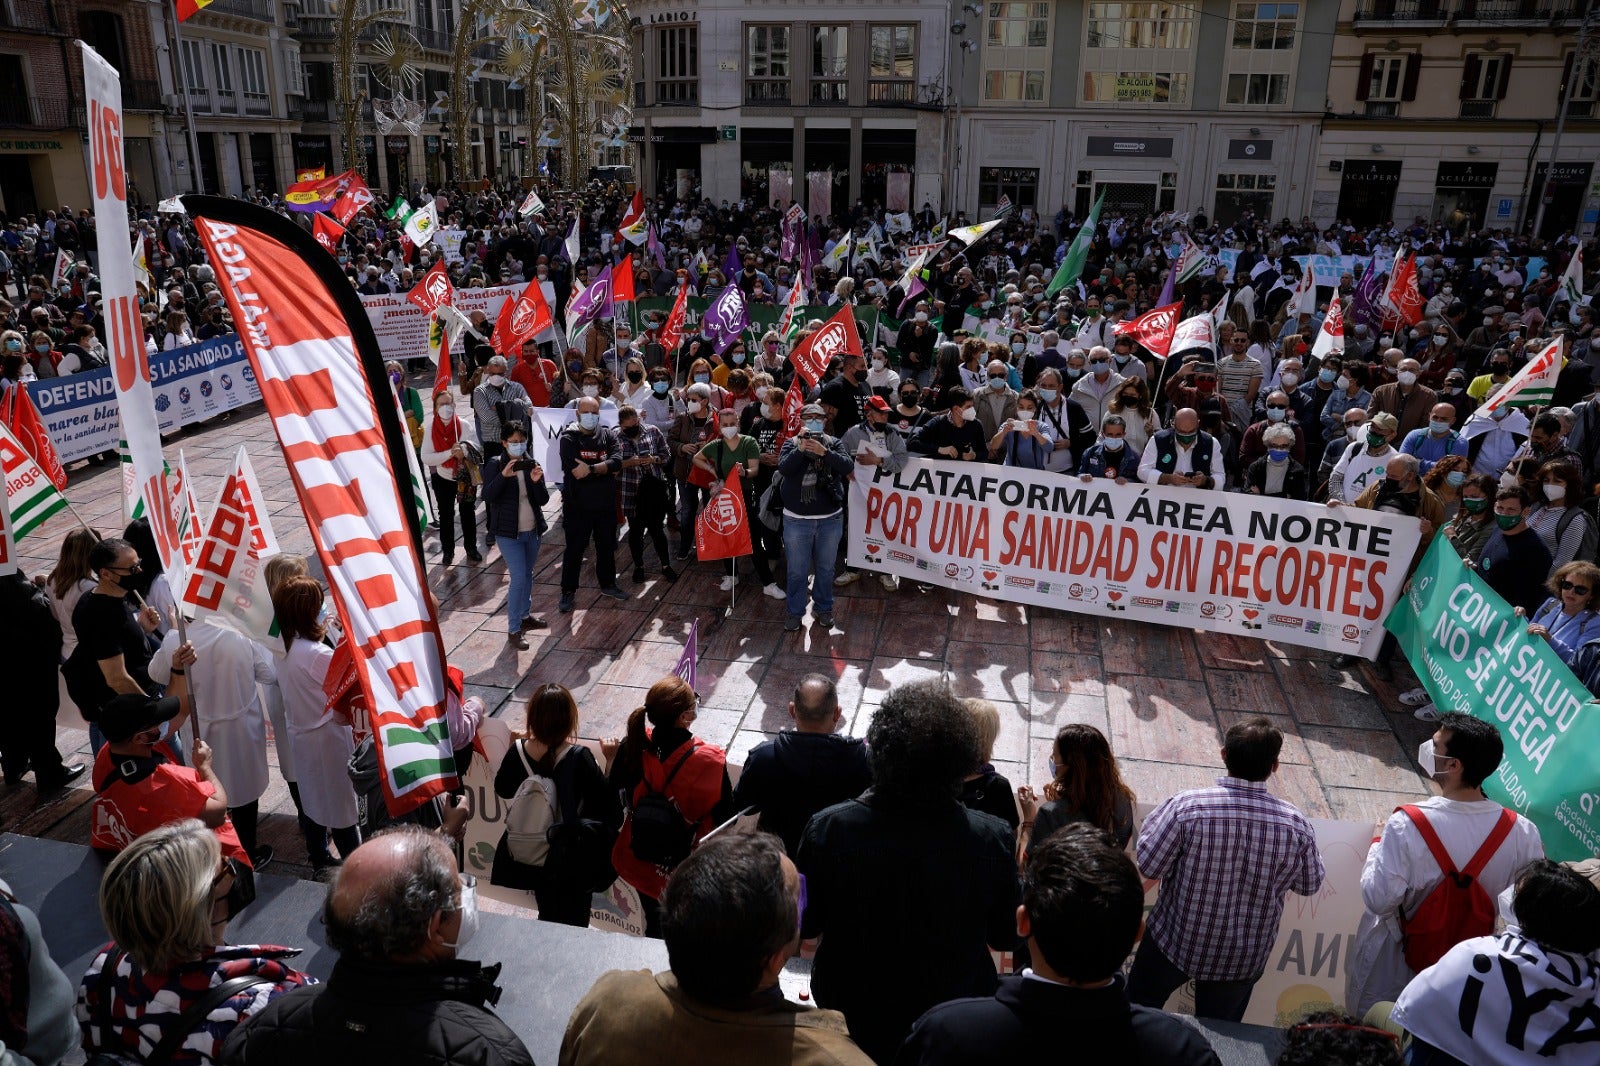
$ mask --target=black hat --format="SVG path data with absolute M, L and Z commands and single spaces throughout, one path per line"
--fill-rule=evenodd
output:
M 117 695 L 102 708 L 98 726 L 108 742 L 123 743 L 142 732 L 171 720 L 179 714 L 181 703 L 177 697 L 153 697 L 141 694 L 122 693 Z

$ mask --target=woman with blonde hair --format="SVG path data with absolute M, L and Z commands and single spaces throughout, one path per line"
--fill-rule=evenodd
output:
M 1070 724 L 1059 729 L 1050 759 L 1052 779 L 1044 788 L 1045 801 L 1041 806 L 1030 786 L 1018 788 L 1018 800 L 1023 812 L 1022 830 L 1028 834 L 1023 857 L 1062 826 L 1083 821 L 1107 833 L 1118 848 L 1126 848 L 1133 835 L 1135 794 L 1123 781 L 1105 735 L 1095 727 L 1083 724 Z
M 249 867 L 222 856 L 216 834 L 195 818 L 163 825 L 137 838 L 109 863 L 99 889 L 99 910 L 112 940 L 93 960 L 78 990 L 77 1013 L 86 1053 L 127 1056 L 143 1062 L 190 1066 L 217 1062 L 224 1040 L 236 1027 L 280 995 L 317 980 L 287 964 L 300 950 L 277 946 L 224 944 L 227 923 L 255 897 Z M 189 1027 L 181 1024 L 188 1010 L 204 1007 Z
M 347 856 L 360 844 L 358 799 L 347 768 L 355 746 L 351 723 L 330 708 L 324 686 L 334 651 L 325 643 L 327 614 L 323 589 L 315 579 L 301 576 L 288 578 L 273 594 L 273 604 L 286 652 L 278 672 L 293 759 L 297 772 L 304 821 L 302 828 L 312 827 L 307 843 L 313 868 L 319 872 L 336 864 L 327 854 L 326 837 L 330 833 L 342 856 Z
M 959 701 L 977 728 L 981 755 L 978 765 L 965 777 L 960 798 L 963 805 L 970 809 L 1000 817 L 1015 832 L 1019 823 L 1018 811 L 1011 784 L 993 765 L 993 750 L 1001 728 L 1000 712 L 992 701 L 975 698 L 966 698 Z
M 497 771 L 494 787 L 498 797 L 519 804 L 538 801 L 537 793 L 518 794 L 525 782 L 535 775 L 554 781 L 558 808 L 551 813 L 559 826 L 542 866 L 525 863 L 516 858 L 527 842 L 512 840 L 510 831 L 503 833 L 495 852 L 491 884 L 530 890 L 536 900 L 539 920 L 581 927 L 589 925 L 592 894 L 607 887 L 616 876 L 609 857 L 623 818 L 618 792 L 609 785 L 590 748 L 574 742 L 579 726 L 579 711 L 571 692 L 559 683 L 546 683 L 535 690 L 526 704 L 523 730 L 516 735 Z
M 63 661 L 71 655 L 77 644 L 76 632 L 72 624 L 72 612 L 81 596 L 97 584 L 88 564 L 89 554 L 101 538 L 97 532 L 86 527 L 79 527 L 66 534 L 61 543 L 57 565 L 50 575 L 47 586 L 53 612 L 61 626 L 63 638 L 61 654 Z
M 650 687 L 643 704 L 628 715 L 626 737 L 604 741 L 602 749 L 611 759 L 609 782 L 613 790 L 627 797 L 628 814 L 612 852 L 613 865 L 620 876 L 639 892 L 646 919 L 646 936 L 660 937 L 659 900 L 671 870 L 686 857 L 695 842 L 733 813 L 732 789 L 723 749 L 694 737 L 690 730 L 696 718 L 700 697 L 683 679 L 669 674 Z

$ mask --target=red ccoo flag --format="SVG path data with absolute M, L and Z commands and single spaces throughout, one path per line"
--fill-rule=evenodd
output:
M 1418 287 L 1414 253 L 1407 253 L 1396 260 L 1392 268 L 1388 284 L 1380 302 L 1384 304 L 1392 317 L 1399 319 L 1407 327 L 1417 325 L 1423 319 L 1424 303 Z
M 1155 308 L 1131 322 L 1120 322 L 1114 325 L 1114 333 L 1128 336 L 1163 360 L 1168 356 L 1176 327 L 1180 318 L 1183 305 L 1181 301 L 1161 307 Z
M 0 402 L 0 412 L 6 426 L 59 491 L 66 489 L 68 478 L 59 455 L 27 390 L 27 382 L 19 382 L 9 389 L 4 400 Z
M 449 346 L 449 331 L 441 321 L 434 319 L 430 324 L 430 328 L 440 330 L 438 346 L 438 361 L 436 379 L 431 394 L 436 395 L 441 391 L 448 391 L 453 385 L 453 376 Z
M 419 282 L 407 294 L 407 300 L 426 313 L 432 314 L 439 306 L 453 303 L 454 290 L 447 273 L 442 257 L 434 263 Z
M 697 520 L 695 534 L 697 559 L 713 560 L 743 556 L 752 553 L 751 536 L 741 483 L 739 464 L 734 464 L 720 490 L 703 508 Z
M 659 338 L 659 342 L 666 353 L 670 370 L 673 360 L 673 355 L 683 339 L 683 327 L 686 317 L 686 301 L 688 293 L 688 285 L 680 288 L 672 310 L 662 328 Z
M 314 216 L 313 229 L 313 234 L 318 243 L 331 255 L 337 255 L 338 245 L 345 232 L 345 228 L 325 214 L 319 213 Z
M 625 254 L 612 270 L 612 302 L 636 302 L 635 283 L 631 257 Z
M 527 341 L 552 326 L 553 319 L 538 282 L 534 281 L 527 284 L 516 301 L 507 300 L 503 305 L 490 340 L 492 350 L 507 356 L 518 355 Z
M 832 357 L 845 354 L 862 355 L 860 337 L 850 305 L 845 303 L 838 312 L 790 353 L 789 357 L 799 375 L 805 379 L 808 385 L 814 387 L 821 379 Z

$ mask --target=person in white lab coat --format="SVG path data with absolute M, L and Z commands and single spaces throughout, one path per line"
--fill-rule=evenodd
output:
M 342 857 L 347 857 L 360 843 L 358 797 L 348 775 L 348 764 L 355 747 L 351 724 L 329 708 L 323 685 L 334 653 L 323 641 L 326 631 L 325 594 L 317 580 L 307 577 L 293 577 L 284 582 L 273 595 L 274 609 L 287 652 L 278 673 L 304 817 L 317 826 L 328 829 Z M 313 867 L 319 870 L 333 863 L 312 854 Z
M 187 634 L 199 657 L 189 671 L 190 697 L 194 700 L 203 740 L 212 748 L 212 766 L 228 798 L 229 816 L 254 867 L 259 873 L 273 858 L 273 848 L 257 843 L 259 800 L 269 786 L 266 719 L 258 684 L 274 684 L 277 672 L 271 656 L 261 644 L 214 620 L 187 623 Z M 172 658 L 179 646 L 179 634 L 174 624 L 152 656 L 148 669 L 152 680 L 164 686 L 171 682 Z

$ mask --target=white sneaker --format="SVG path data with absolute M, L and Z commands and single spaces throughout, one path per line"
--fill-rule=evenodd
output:
M 738 579 L 732 575 L 727 575 L 722 578 L 719 586 L 722 591 L 729 591 L 733 590 Z
M 835 587 L 840 587 L 850 585 L 861 579 L 862 574 L 858 571 L 850 570 L 846 570 L 836 575 L 833 583 Z
M 786 594 L 785 590 L 775 583 L 767 584 L 763 589 L 763 593 L 775 599 L 782 600 L 786 599 Z
M 1413 711 L 1413 716 L 1418 720 L 1431 723 L 1439 721 L 1439 714 L 1434 704 L 1430 702 L 1418 707 Z
M 898 590 L 899 584 L 899 579 L 896 575 L 888 574 L 881 574 L 879 577 L 880 583 L 885 590 L 893 592 Z
M 1403 693 L 1398 696 L 1399 703 L 1407 707 L 1418 707 L 1430 703 L 1431 699 L 1426 689 L 1421 687 L 1417 687 Z

